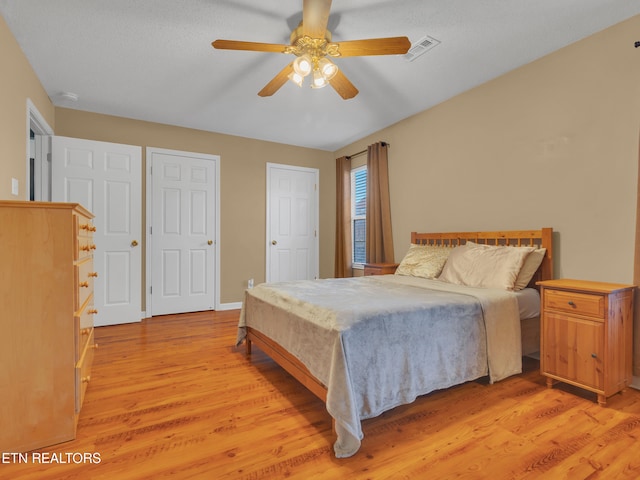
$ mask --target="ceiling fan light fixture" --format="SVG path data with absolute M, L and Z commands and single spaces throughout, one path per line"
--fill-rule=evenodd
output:
M 338 70 L 337 66 L 327 58 L 323 58 L 318 61 L 318 67 L 326 81 L 331 80 L 336 74 Z
M 312 60 L 309 54 L 305 54 L 296 58 L 293 63 L 293 68 L 296 73 L 302 77 L 308 76 L 312 69 Z
M 407 37 L 374 38 L 333 43 L 331 32 L 327 29 L 332 0 L 303 0 L 302 22 L 291 32 L 289 45 L 259 42 L 216 39 L 211 45 L 217 49 L 280 53 L 295 56 L 295 59 L 274 76 L 257 94 L 261 97 L 269 97 L 275 93 L 289 80 L 299 85 L 301 78 L 312 75 L 312 88 L 321 88 L 329 84 L 345 101 L 358 95 L 358 90 L 329 58 L 380 55 L 393 55 L 406 54 L 411 47 L 411 43 Z M 293 71 L 297 75 L 291 75 Z
M 313 88 L 322 88 L 328 85 L 328 80 L 323 76 L 322 72 L 319 68 L 315 68 L 313 72 L 313 80 L 311 86 Z
M 288 75 L 288 79 L 299 87 L 302 87 L 304 79 L 304 77 L 296 72 L 294 71 Z

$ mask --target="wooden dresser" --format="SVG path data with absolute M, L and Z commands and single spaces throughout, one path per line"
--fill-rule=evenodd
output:
M 93 215 L 79 204 L 36 202 L 0 201 L 0 258 L 3 266 L 0 281 L 0 398 L 0 452 L 23 452 L 74 439 L 78 417 L 89 380 L 94 350 L 93 329 L 93 281 L 97 274 L 93 269 Z
M 595 392 L 600 405 L 605 405 L 608 397 L 626 388 L 632 382 L 632 334 L 634 286 L 630 285 L 565 279 L 537 282 L 541 289 L 541 373 L 547 377 L 547 386 L 551 388 L 555 381 L 562 381 Z

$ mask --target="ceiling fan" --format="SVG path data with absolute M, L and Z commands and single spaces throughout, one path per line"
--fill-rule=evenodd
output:
M 301 87 L 307 74 L 312 76 L 311 88 L 321 88 L 330 84 L 343 99 L 349 99 L 358 95 L 358 90 L 328 57 L 406 54 L 411 45 L 408 37 L 397 37 L 356 40 L 333 43 L 327 27 L 332 0 L 303 0 L 302 22 L 290 35 L 291 45 L 217 39 L 212 44 L 213 48 L 220 49 L 254 51 L 292 54 L 297 57 L 275 76 L 257 95 L 264 97 L 271 96 L 289 80 Z

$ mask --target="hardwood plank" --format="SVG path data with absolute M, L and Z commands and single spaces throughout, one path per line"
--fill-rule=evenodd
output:
M 92 376 L 79 421 L 76 440 L 29 453 L 28 463 L 0 460 L 0 479 L 186 479 L 270 479 L 287 478 L 316 479 L 510 478 L 517 479 L 556 478 L 639 478 L 640 468 L 636 446 L 640 431 L 640 392 L 630 389 L 609 398 L 606 408 L 597 405 L 595 394 L 565 384 L 547 390 L 537 360 L 525 359 L 524 373 L 490 385 L 483 379 L 420 397 L 414 402 L 363 422 L 364 438 L 361 450 L 348 460 L 333 457 L 331 421 L 322 402 L 257 348 L 248 360 L 243 347 L 234 347 L 238 311 L 175 315 L 146 319 L 142 323 L 96 328 L 95 335 L 100 347 L 96 352 Z M 34 463 L 31 454 L 63 455 L 75 453 L 99 454 L 100 463 Z

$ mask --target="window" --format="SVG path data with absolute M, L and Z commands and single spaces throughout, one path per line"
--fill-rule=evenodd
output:
M 363 265 L 366 260 L 366 190 L 367 170 L 366 165 L 351 170 L 351 204 L 352 238 L 352 261 L 354 265 Z

